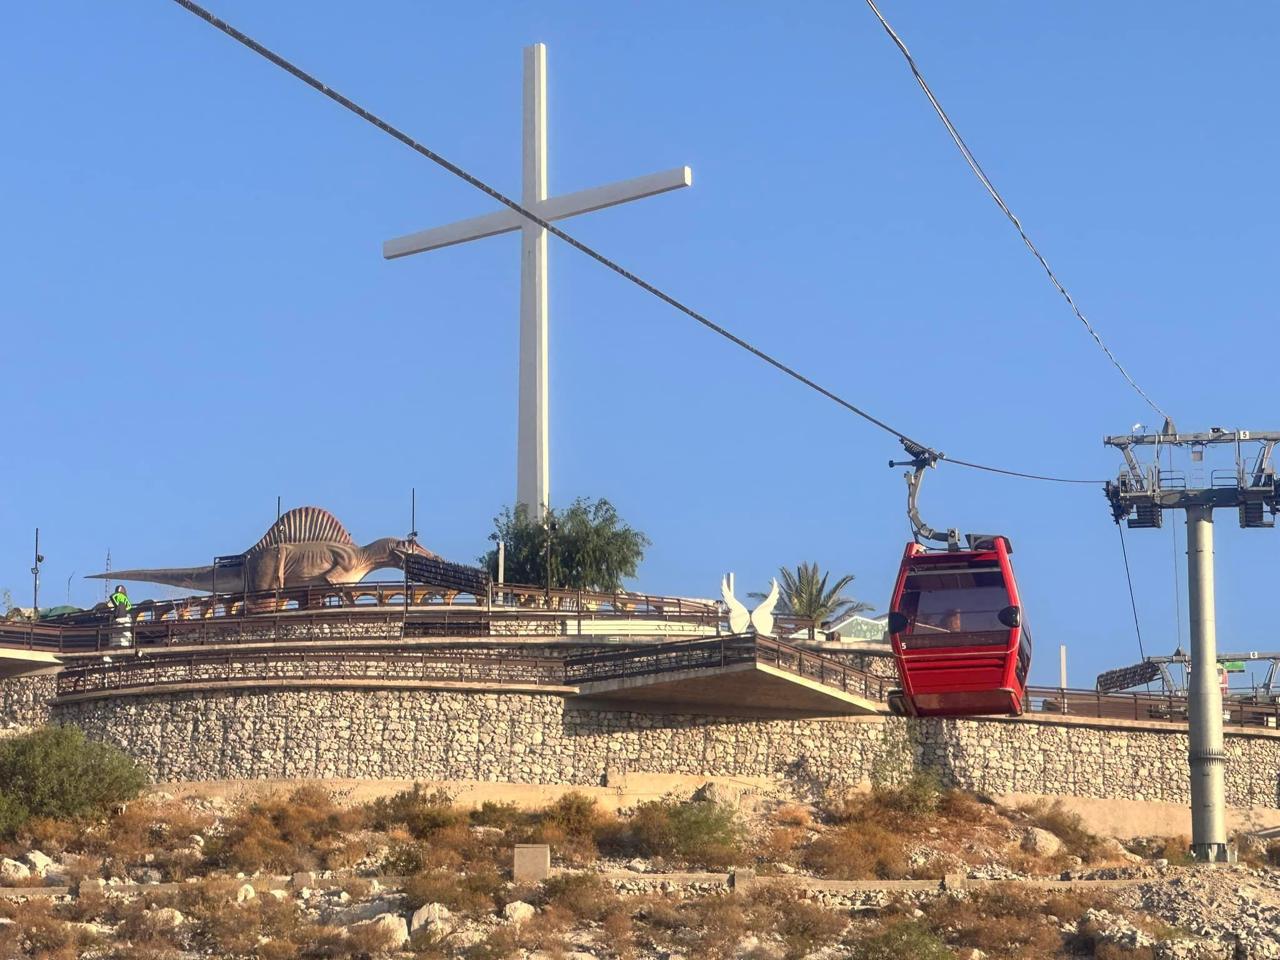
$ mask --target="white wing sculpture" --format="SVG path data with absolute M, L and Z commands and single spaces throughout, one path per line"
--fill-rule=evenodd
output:
M 780 593 L 776 577 L 771 582 L 771 589 L 764 600 L 750 615 L 750 622 L 758 634 L 771 637 L 774 627 L 774 620 L 773 611 L 778 601 Z
M 745 633 L 752 620 L 751 615 L 746 608 L 734 595 L 729 583 L 728 575 L 722 578 L 722 597 L 729 611 L 729 624 L 731 632 L 735 634 Z

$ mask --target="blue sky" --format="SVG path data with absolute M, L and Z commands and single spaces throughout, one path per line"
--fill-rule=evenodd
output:
M 31 528 L 43 529 L 45 601 L 92 602 L 107 548 L 118 566 L 198 564 L 251 545 L 274 518 L 275 500 L 330 507 L 360 541 L 407 530 L 409 487 L 418 488 L 418 528 L 427 546 L 464 561 L 482 552 L 493 515 L 513 497 L 519 240 L 510 235 L 390 263 L 379 257 L 382 239 L 493 209 L 492 202 L 167 2 L 102 4 L 72 0 L 7 9 L 0 44 L 8 137 L 0 162 L 4 283 L 0 402 L 9 415 L 0 485 L 0 584 L 28 603 Z M 218 0 L 214 10 L 500 188 L 518 192 L 521 46 L 548 43 L 551 191 L 567 191 L 689 163 L 694 188 L 569 221 L 570 232 L 906 431 L 955 456 L 1038 472 L 1105 478 L 1119 466 L 1100 438 L 1154 417 L 1108 365 L 969 173 L 871 13 L 859 4 L 309 3 Z M 1271 367 L 1277 214 L 1275 109 L 1280 7 L 1234 3 L 1208 18 L 1199 4 L 887 4 L 885 8 L 974 150 L 1114 351 L 1183 428 L 1277 426 Z M 855 593 L 883 607 L 908 529 L 892 439 L 782 377 L 553 239 L 551 290 L 553 500 L 605 495 L 654 541 L 636 586 L 656 592 L 709 595 L 725 570 L 746 589 L 762 587 L 775 567 L 808 559 L 857 575 Z M 1033 680 L 1056 680 L 1056 644 L 1068 643 L 1073 686 L 1137 656 L 1116 533 L 1100 492 L 943 468 L 929 475 L 923 505 L 930 522 L 1010 535 L 1039 649 Z M 1269 648 L 1275 532 L 1242 531 L 1227 514 L 1217 522 L 1219 643 L 1223 648 Z M 1169 529 L 1129 535 L 1147 651 L 1174 647 L 1173 548 Z

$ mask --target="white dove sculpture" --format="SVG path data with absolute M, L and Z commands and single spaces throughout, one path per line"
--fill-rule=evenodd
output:
M 750 626 L 756 633 L 767 636 L 772 634 L 774 626 L 773 611 L 778 601 L 780 593 L 776 578 L 771 580 L 770 592 L 754 611 L 749 611 L 734 595 L 727 575 L 722 579 L 721 590 L 723 599 L 728 609 L 728 614 L 730 631 L 735 634 L 746 633 Z

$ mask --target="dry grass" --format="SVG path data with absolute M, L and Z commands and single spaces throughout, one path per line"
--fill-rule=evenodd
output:
M 364 846 L 353 848 L 352 834 L 362 830 L 368 820 L 365 810 L 339 807 L 328 792 L 318 787 L 309 785 L 299 788 L 287 797 L 259 800 L 237 811 L 224 825 L 224 835 L 206 845 L 207 856 L 212 863 L 246 872 L 266 870 L 282 873 L 347 866 L 364 853 Z
M 758 861 L 764 865 L 780 863 L 786 863 L 794 866 L 799 864 L 807 834 L 803 828 L 791 826 L 776 826 L 767 829 L 753 844 L 753 850 Z
M 1012 960 L 1028 957 L 1053 957 L 1064 948 L 1064 939 L 1058 927 L 1060 918 L 1069 920 L 1080 917 L 1090 907 L 1111 906 L 1111 899 L 1105 895 L 1088 895 L 1074 891 L 1050 892 L 1022 887 L 1012 884 L 1002 884 L 975 892 L 966 897 L 943 896 L 922 905 L 925 914 L 924 921 L 932 931 L 952 946 L 981 950 L 994 960 Z
M 858 823 L 829 829 L 811 843 L 802 856 L 804 865 L 818 876 L 840 880 L 899 879 L 906 877 L 909 871 L 907 849 L 902 836 L 873 823 Z
M 18 960 L 22 958 L 39 958 L 43 960 L 77 960 L 85 947 L 92 945 L 96 939 L 70 927 L 55 915 L 51 904 L 45 899 L 20 902 L 0 901 L 0 916 L 12 920 L 12 924 L 0 926 L 0 947 L 6 960 Z
M 1059 799 L 1051 802 L 1039 800 L 1029 804 L 1020 805 L 1017 809 L 1034 825 L 1052 833 L 1062 841 L 1064 854 L 1077 856 L 1087 863 L 1102 859 L 1105 854 L 1103 839 L 1088 830 L 1079 814 L 1067 810 Z
M 813 817 L 811 808 L 804 805 L 792 803 L 785 803 L 780 805 L 773 810 L 770 818 L 773 823 L 781 827 L 808 828 L 812 825 Z

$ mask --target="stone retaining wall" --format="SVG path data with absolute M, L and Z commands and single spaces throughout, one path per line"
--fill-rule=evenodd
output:
M 50 701 L 55 697 L 55 674 L 45 675 L 17 677 L 0 680 L 0 728 L 8 726 L 36 726 L 50 722 Z
M 159 780 L 323 778 L 465 779 L 553 784 L 600 784 L 607 771 L 776 778 L 808 787 L 907 777 L 914 768 L 934 770 L 945 784 L 996 794 L 1016 792 L 1188 803 L 1187 734 L 1176 729 L 1134 729 L 1037 720 L 913 720 L 885 717 L 755 721 L 674 714 L 664 715 L 579 709 L 556 695 L 425 690 L 365 690 L 285 689 L 148 695 L 68 703 L 54 708 L 54 720 L 81 725 L 92 737 L 117 744 L 150 766 Z M 1228 800 L 1233 805 L 1279 806 L 1280 739 L 1263 735 L 1226 736 Z

